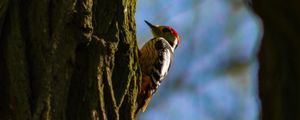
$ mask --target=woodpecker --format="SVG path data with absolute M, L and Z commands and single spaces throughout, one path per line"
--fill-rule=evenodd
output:
M 142 72 L 142 81 L 140 90 L 138 96 L 137 103 L 137 107 L 136 114 L 140 111 L 144 112 L 152 96 L 157 90 L 160 84 L 167 74 L 169 70 L 170 66 L 172 62 L 172 58 L 174 51 L 177 47 L 180 41 L 180 39 L 177 32 L 172 27 L 168 26 L 166 26 L 154 25 L 145 20 L 145 22 L 150 28 L 154 37 L 150 40 L 144 44 L 144 46 L 140 49 L 139 54 L 139 61 Z

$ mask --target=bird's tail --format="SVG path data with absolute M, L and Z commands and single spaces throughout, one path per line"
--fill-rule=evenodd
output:
M 147 81 L 151 82 L 151 80 L 144 80 L 146 79 L 150 79 L 150 77 L 143 76 L 142 81 L 143 79 L 143 85 L 142 83 L 141 89 L 138 96 L 137 101 L 137 108 L 135 113 L 135 117 L 140 111 L 144 112 L 145 111 L 152 96 L 152 94 L 150 88 L 147 88 L 151 86 L 147 84 L 152 84 L 145 81 Z

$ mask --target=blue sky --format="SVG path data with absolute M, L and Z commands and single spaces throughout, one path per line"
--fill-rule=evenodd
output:
M 154 24 L 167 25 L 171 26 L 176 29 L 180 36 L 181 41 L 174 54 L 173 62 L 166 80 L 161 85 L 158 91 L 153 97 L 146 111 L 139 116 L 139 120 L 254 120 L 258 119 L 259 109 L 259 102 L 257 94 L 257 77 L 258 65 L 256 56 L 260 43 L 260 39 L 263 33 L 260 20 L 244 3 L 239 0 L 138 0 L 136 13 L 137 33 L 138 43 L 140 47 L 148 40 L 152 37 L 149 28 L 144 22 L 145 19 Z

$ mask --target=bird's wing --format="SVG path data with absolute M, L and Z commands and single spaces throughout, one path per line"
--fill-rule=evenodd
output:
M 157 54 L 157 58 L 155 58 L 154 64 L 153 62 L 154 68 L 152 70 L 153 80 L 152 78 L 153 82 L 154 82 L 159 85 L 162 80 L 164 79 L 168 72 L 172 61 L 172 53 L 171 46 L 164 38 L 158 37 L 160 38 L 155 39 L 155 44 L 154 44 Z

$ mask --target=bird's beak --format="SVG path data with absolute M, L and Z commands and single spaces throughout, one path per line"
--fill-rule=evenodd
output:
M 145 22 L 151 29 L 153 31 L 151 32 L 155 34 L 158 33 L 159 29 L 159 26 L 151 24 L 151 23 L 145 20 Z
M 156 26 L 154 25 L 149 22 L 145 20 L 144 19 L 145 23 L 151 28 Z

